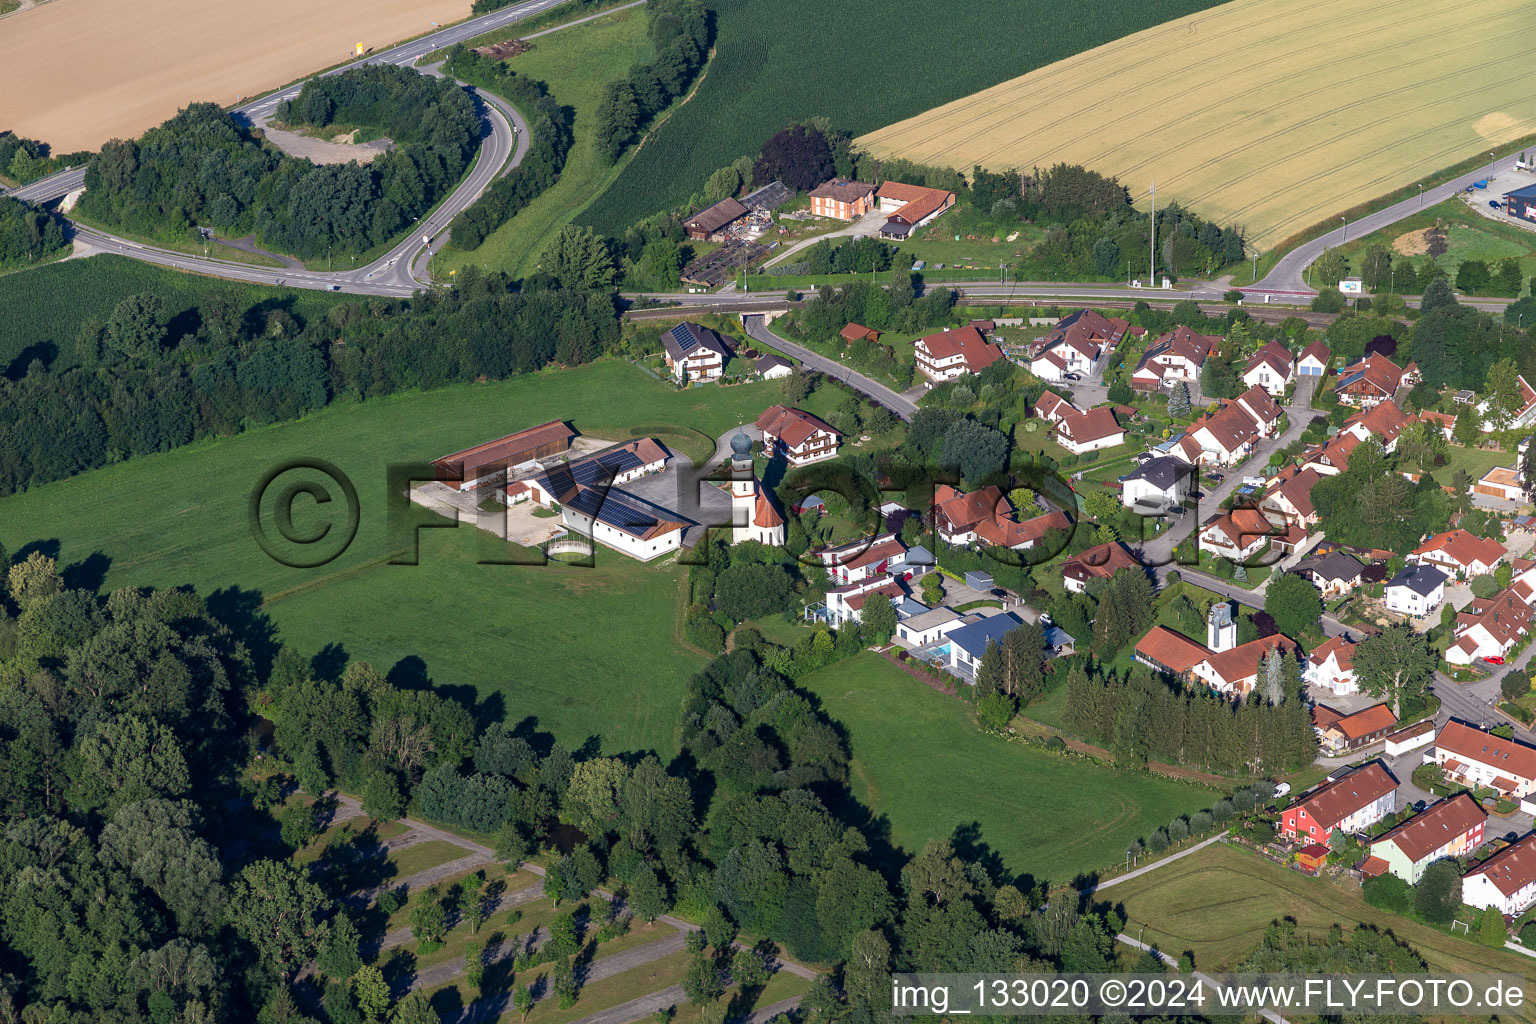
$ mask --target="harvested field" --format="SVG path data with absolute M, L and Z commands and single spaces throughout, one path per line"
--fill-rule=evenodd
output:
M 976 164 L 999 170 L 1075 162 L 1122 179 L 1141 205 L 1154 179 L 1159 197 L 1176 200 L 1217 221 L 1242 225 L 1260 250 L 1329 216 L 1418 180 L 1420 176 L 1536 131 L 1536 94 L 1524 86 L 1536 49 L 1527 0 L 1488 0 L 1472 18 L 1457 0 L 1308 0 L 1239 0 L 1126 37 L 861 137 L 859 142 L 874 153 L 967 169 Z
M 305 0 L 277 0 L 264 6 L 212 5 L 194 0 L 158 0 L 151 9 L 103 0 L 57 0 L 3 21 L 0 30 L 0 127 L 48 142 L 59 152 L 97 148 L 109 138 L 137 136 L 191 102 L 209 100 L 227 105 L 348 59 L 357 41 L 376 50 L 431 30 L 430 22 L 449 23 L 470 14 L 470 0 L 330 0 L 322 5 Z

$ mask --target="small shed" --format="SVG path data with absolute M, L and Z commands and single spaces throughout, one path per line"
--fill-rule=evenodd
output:
M 970 588 L 983 592 L 995 589 L 995 581 L 990 574 L 978 571 L 969 571 L 965 573 L 964 582 Z
M 1315 875 L 1319 873 L 1326 862 L 1329 850 L 1328 846 L 1318 843 L 1314 843 L 1297 850 L 1295 856 L 1298 867 L 1309 874 Z
M 796 512 L 802 514 L 808 513 L 823 514 L 825 511 L 825 504 L 819 495 L 813 494 L 803 499 L 798 505 L 794 506 Z

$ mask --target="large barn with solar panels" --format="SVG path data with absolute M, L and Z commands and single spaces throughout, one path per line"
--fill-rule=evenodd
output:
M 670 453 L 658 442 L 648 437 L 584 459 L 557 465 L 535 476 L 507 485 L 504 499 L 509 505 L 528 499 L 543 507 L 559 506 L 563 524 L 571 531 L 642 560 L 648 560 L 678 549 L 691 522 L 680 515 L 620 489 L 622 484 L 664 469 Z

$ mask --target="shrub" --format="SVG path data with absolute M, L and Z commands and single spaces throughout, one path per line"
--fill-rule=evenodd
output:
M 1413 891 L 1406 881 L 1392 874 L 1385 874 L 1380 876 L 1366 880 L 1362 889 L 1363 898 L 1371 906 L 1396 913 L 1406 913 L 1413 900 Z

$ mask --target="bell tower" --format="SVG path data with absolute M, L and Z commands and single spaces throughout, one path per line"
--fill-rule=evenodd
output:
M 1211 606 L 1208 618 L 1208 626 L 1207 647 L 1212 651 L 1217 653 L 1231 649 L 1236 646 L 1237 629 L 1230 603 L 1224 601 Z

